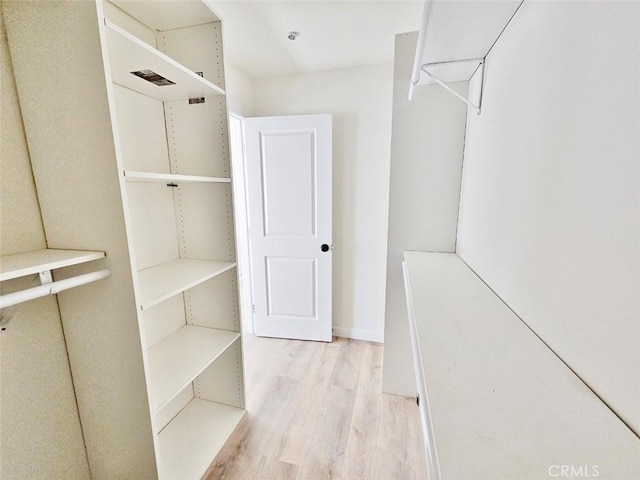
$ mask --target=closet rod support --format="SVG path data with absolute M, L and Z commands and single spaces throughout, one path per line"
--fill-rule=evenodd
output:
M 45 270 L 47 271 L 43 271 L 39 272 L 39 277 L 41 285 L 44 285 L 49 284 L 53 282 L 53 279 L 51 270 Z
M 484 58 L 480 57 L 478 58 L 474 58 L 459 60 L 452 60 L 433 62 L 424 64 L 420 67 L 423 72 L 424 68 L 433 66 L 438 65 L 453 64 L 457 63 L 474 62 L 478 62 L 479 65 L 484 62 Z
M 0 296 L 0 309 L 9 307 L 35 299 L 51 295 L 57 294 L 65 290 L 97 281 L 111 276 L 111 270 L 105 269 L 98 271 L 80 275 L 66 279 L 45 284 L 24 290 Z
M 436 62 L 434 63 L 426 64 L 421 67 L 421 71 L 425 73 L 435 82 L 451 93 L 456 97 L 470 106 L 475 111 L 477 115 L 480 115 L 482 102 L 484 79 L 484 66 L 485 60 L 482 58 L 478 59 L 460 60 L 454 61 Z M 469 62 L 474 61 L 480 62 L 478 66 L 481 69 L 480 88 L 478 99 L 478 103 L 476 104 L 458 93 L 436 76 L 428 71 L 427 68 L 431 66 L 449 63 Z

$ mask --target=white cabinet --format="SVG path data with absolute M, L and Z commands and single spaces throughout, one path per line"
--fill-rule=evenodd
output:
M 60 295 L 60 306 L 90 467 L 94 478 L 130 478 L 193 479 L 201 477 L 244 413 L 244 386 L 236 266 L 221 27 L 220 19 L 202 2 L 8 2 L 4 5 L 8 36 L 34 169 L 49 247 L 104 250 L 113 277 L 97 286 Z

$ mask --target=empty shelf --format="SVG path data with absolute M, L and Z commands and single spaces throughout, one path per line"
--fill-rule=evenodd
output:
M 413 93 L 416 86 L 426 84 L 439 83 L 435 78 L 444 83 L 470 80 L 478 66 L 478 61 L 484 59 L 501 33 L 519 8 L 524 0 L 505 0 L 498 2 L 439 2 L 432 0 L 425 0 L 423 12 L 409 86 L 409 100 L 413 99 Z M 431 75 L 423 74 L 423 67 L 427 66 Z
M 222 447 L 244 414 L 244 410 L 200 399 L 195 397 L 160 433 L 158 437 L 160 456 L 162 460 L 159 474 L 160 479 L 176 479 L 195 480 L 200 479 L 209 466 L 213 458 Z
M 105 257 L 105 253 L 96 251 L 59 250 L 55 249 L 44 249 L 30 252 L 0 257 L 0 281 L 8 280 L 24 276 L 96 260 Z
M 235 262 L 227 262 L 186 259 L 179 259 L 166 263 L 145 269 L 138 272 L 139 286 L 139 301 L 143 310 L 151 307 L 169 298 L 227 271 L 236 266 Z
M 240 333 L 190 325 L 185 325 L 174 333 L 149 349 L 149 393 L 152 410 L 156 412 L 163 407 L 210 365 L 235 341 L 239 338 Z
M 486 480 L 501 479 L 529 479 L 548 478 L 553 458 L 566 465 L 598 465 L 605 478 L 619 479 L 636 478 L 640 468 L 640 443 L 633 433 L 516 315 L 455 253 L 404 252 L 410 299 L 410 321 L 414 322 L 415 366 L 419 373 L 418 389 L 422 391 L 420 405 L 423 421 L 431 423 L 434 442 L 430 444 L 439 463 L 441 475 L 433 478 Z
M 133 171 L 125 170 L 124 175 L 127 182 L 164 182 L 179 183 L 183 182 L 198 183 L 231 183 L 231 178 L 200 176 L 182 175 L 166 173 L 159 173 L 147 172 Z
M 224 90 L 196 74 L 177 62 L 129 33 L 125 30 L 106 20 L 106 32 L 112 81 L 117 84 L 161 101 L 224 95 Z M 174 83 L 173 84 L 157 85 L 132 73 L 148 71 Z

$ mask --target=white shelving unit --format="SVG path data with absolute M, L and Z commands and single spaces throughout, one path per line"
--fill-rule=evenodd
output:
M 112 105 L 115 111 L 114 136 L 122 141 L 118 160 L 124 192 L 123 202 L 129 213 L 129 231 L 135 269 L 135 294 L 140 311 L 141 338 L 146 345 L 143 355 L 156 452 L 160 478 L 199 479 L 244 412 L 241 341 L 236 281 L 230 170 L 227 142 L 227 116 L 223 85 L 214 84 L 224 78 L 223 72 L 211 70 L 211 62 L 222 65 L 221 32 L 217 18 L 199 18 L 193 25 L 167 28 L 167 17 L 159 22 L 157 5 L 151 4 L 145 9 L 127 2 L 117 2 L 117 8 L 107 7 L 105 25 L 107 64 L 113 86 Z M 157 85 L 131 72 L 150 72 L 169 80 L 170 84 Z M 133 35 L 146 29 L 151 31 L 160 50 Z M 181 48 L 182 43 L 189 43 L 190 49 Z
M 112 279 L 101 288 L 73 289 L 58 298 L 90 469 L 93 478 L 199 479 L 245 413 L 241 326 L 237 295 L 237 279 L 221 21 L 203 1 L 153 2 L 97 0 L 93 2 L 5 2 L 3 11 L 38 194 L 48 241 L 53 245 L 67 245 L 79 251 L 50 250 L 1 259 L 1 279 L 66 266 L 64 277 L 78 273 L 77 263 L 104 258 L 104 253 L 80 251 L 98 248 L 109 253 L 101 262 L 112 271 Z

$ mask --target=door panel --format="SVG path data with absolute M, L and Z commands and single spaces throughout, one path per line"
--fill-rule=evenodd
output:
M 245 120 L 251 264 L 255 310 L 254 317 L 254 330 L 257 335 L 312 340 L 331 341 L 331 249 L 323 251 L 322 244 L 331 245 L 331 115 L 308 115 L 303 116 L 249 118 Z
M 276 235 L 315 236 L 316 213 L 315 202 L 315 185 L 316 153 L 314 143 L 314 132 L 297 132 L 261 133 L 261 163 L 263 183 L 264 236 Z
M 316 289 L 317 282 L 316 267 L 316 260 L 312 258 L 278 258 L 266 257 L 267 316 L 284 316 L 316 319 L 317 306 Z

